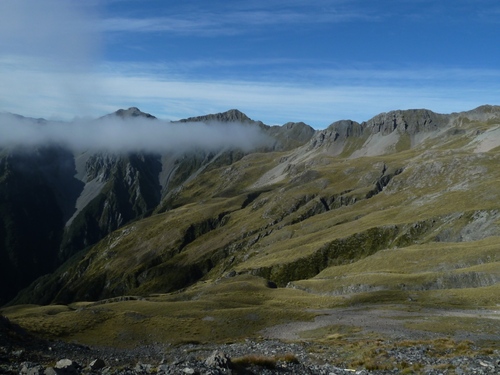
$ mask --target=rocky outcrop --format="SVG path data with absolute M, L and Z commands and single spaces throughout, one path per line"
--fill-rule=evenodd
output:
M 381 133 L 383 136 L 389 134 L 396 130 L 400 132 L 405 132 L 411 135 L 414 135 L 418 133 L 435 131 L 448 125 L 450 117 L 449 115 L 441 115 L 428 110 L 420 109 L 413 110 L 398 110 L 380 114 L 368 121 L 362 124 L 363 128 L 371 134 L 376 134 Z
M 352 141 L 358 139 L 364 141 L 369 137 L 374 135 L 387 136 L 394 132 L 411 136 L 428 133 L 448 127 L 453 116 L 438 114 L 428 110 L 419 109 L 417 110 L 398 110 L 380 114 L 365 122 L 359 123 L 349 120 L 343 120 L 332 123 L 327 129 L 317 132 L 310 141 L 308 146 L 308 150 L 319 148 L 325 148 L 330 155 L 338 155 L 343 152 L 347 141 Z M 362 154 L 361 149 L 363 142 L 350 151 Z
M 148 215 L 159 203 L 161 199 L 161 189 L 159 178 L 161 167 L 159 155 L 135 154 L 124 155 L 97 153 L 89 157 L 86 163 L 86 184 L 94 183 L 101 188 L 95 193 L 95 197 L 87 202 L 74 216 L 66 227 L 59 254 L 60 259 L 64 261 L 77 252 L 95 243 L 107 234 L 134 219 Z
M 274 141 L 271 147 L 264 147 L 262 151 L 278 151 L 289 150 L 302 145 L 309 141 L 316 131 L 310 126 L 302 122 L 290 122 L 280 126 L 270 126 L 266 125 L 260 121 L 253 120 L 243 113 L 235 109 L 233 109 L 226 112 L 195 117 L 179 120 L 179 122 L 204 122 L 208 124 L 213 123 L 239 123 L 250 126 L 257 126 L 262 129 L 264 133 L 270 136 Z
M 263 127 L 264 131 L 276 140 L 272 148 L 272 149 L 277 151 L 290 150 L 300 146 L 308 142 L 313 137 L 316 132 L 312 127 L 302 122 L 290 122 L 280 126 Z
M 333 154 L 339 154 L 342 150 L 346 139 L 351 138 L 362 137 L 364 128 L 361 124 L 350 120 L 342 120 L 333 123 L 324 130 L 317 132 L 310 141 L 308 146 L 308 150 L 324 147 L 334 149 Z
M 354 121 L 348 120 L 343 120 L 332 123 L 328 128 L 336 134 L 336 139 L 340 139 L 344 140 L 350 137 L 358 137 L 362 136 L 364 130 L 364 126 Z

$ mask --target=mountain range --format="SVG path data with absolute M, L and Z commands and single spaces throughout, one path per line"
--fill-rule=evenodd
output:
M 204 149 L 188 150 L 178 149 L 161 153 L 146 150 L 141 152 L 94 150 L 76 151 L 52 141 L 29 146 L 3 147 L 0 154 L 0 242 L 3 246 L 0 253 L 0 281 L 5 287 L 1 290 L 0 301 L 4 303 L 38 277 L 51 272 L 75 254 L 88 248 L 113 231 L 127 223 L 168 209 L 174 196 L 186 182 L 205 170 L 231 164 L 244 156 L 245 152 L 239 149 L 223 148 L 216 150 Z M 187 127 L 196 122 L 241 123 L 260 129 L 272 137 L 273 143 L 266 147 L 266 151 L 290 149 L 308 140 L 315 131 L 305 124 L 287 124 L 282 127 L 272 127 L 253 121 L 237 110 L 232 110 L 221 114 L 194 118 L 182 121 Z M 142 112 L 136 108 L 123 109 L 102 118 L 124 120 L 138 118 L 155 120 L 154 116 Z M 42 119 L 27 119 L 15 114 L 16 121 L 20 119 L 43 127 L 46 121 Z M 10 121 L 9 117 L 4 116 L 3 121 Z
M 264 279 L 266 287 L 294 289 L 318 295 L 372 298 L 418 299 L 451 301 L 460 289 L 460 299 L 471 303 L 473 290 L 479 305 L 498 299 L 500 228 L 499 193 L 500 107 L 485 105 L 470 111 L 442 115 L 428 110 L 399 110 L 383 113 L 363 123 L 342 119 L 319 131 L 301 122 L 272 127 L 253 120 L 237 110 L 180 120 L 176 126 L 190 126 L 195 123 L 240 125 L 257 129 L 268 141 L 249 149 L 227 146 L 216 150 L 203 148 L 150 151 L 73 150 L 61 144 L 38 144 L 33 147 L 2 147 L 0 159 L 0 304 L 61 304 L 186 291 L 212 281 L 253 277 Z M 134 117 L 157 121 L 155 117 L 134 107 L 105 116 L 122 122 Z M 44 120 L 25 119 L 44 127 Z

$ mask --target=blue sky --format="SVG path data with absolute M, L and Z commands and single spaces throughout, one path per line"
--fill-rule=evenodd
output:
M 500 104 L 500 4 L 495 0 L 452 0 L 313 1 L 249 0 L 243 1 L 88 0 L 84 2 L 73 0 L 1 0 L 0 9 L 0 110 L 18 113 L 28 116 L 51 118 L 95 117 L 123 108 L 135 106 L 158 117 L 171 120 L 238 108 L 252 118 L 270 124 L 281 124 L 291 121 L 302 121 L 321 129 L 340 119 L 367 120 L 377 114 L 395 109 L 426 108 L 443 113 L 466 110 L 485 104 Z

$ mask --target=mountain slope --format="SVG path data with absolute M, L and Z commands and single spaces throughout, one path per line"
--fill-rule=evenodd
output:
M 40 276 L 49 273 L 74 255 L 93 245 L 109 233 L 130 222 L 170 208 L 174 199 L 185 184 L 203 172 L 231 164 L 253 150 L 226 147 L 214 150 L 196 149 L 178 149 L 161 153 L 146 150 L 134 151 L 73 150 L 67 146 L 52 143 L 35 148 L 16 146 L 6 147 L 0 151 L 0 202 L 0 257 L 1 263 L 0 284 L 9 286 L 0 290 L 0 305 L 15 296 L 18 291 Z M 302 131 L 288 133 L 289 125 L 281 127 L 269 127 L 259 122 L 254 122 L 237 110 L 184 121 L 186 127 L 192 122 L 222 123 L 235 122 L 265 130 L 272 129 L 276 135 L 268 134 L 273 143 L 271 148 L 285 149 L 308 141 L 315 131 L 303 123 L 299 127 Z M 96 124 L 102 124 L 107 121 L 131 123 L 135 119 L 157 121 L 155 117 L 134 107 L 120 110 L 96 120 Z M 46 121 L 13 117 L 24 122 L 15 126 L 29 125 L 45 126 Z M 1 121 L 11 121 L 12 117 L 7 116 Z
M 500 279 L 498 257 L 494 250 L 500 242 L 498 195 L 500 144 L 500 107 L 484 106 L 472 111 L 448 115 L 436 114 L 426 110 L 396 111 L 381 115 L 361 124 L 350 121 L 336 122 L 323 131 L 318 131 L 304 145 L 285 151 L 251 153 L 222 164 L 213 163 L 203 168 L 195 167 L 172 194 L 167 194 L 154 215 L 117 230 L 59 271 L 38 281 L 18 297 L 14 302 L 67 303 L 82 300 L 96 300 L 129 294 L 144 295 L 176 291 L 201 281 L 216 280 L 223 277 L 249 274 L 265 278 L 282 287 L 288 286 L 318 293 L 342 294 L 389 291 L 397 298 L 407 298 L 416 291 L 480 288 L 494 294 L 494 289 L 483 289 L 496 285 Z M 379 253 L 395 258 L 399 253 L 415 263 L 423 255 L 443 250 L 438 266 L 426 255 L 420 266 L 409 272 L 399 265 L 370 269 L 368 259 L 377 259 Z

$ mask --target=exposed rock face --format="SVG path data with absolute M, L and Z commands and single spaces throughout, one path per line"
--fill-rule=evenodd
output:
M 361 124 L 350 120 L 343 120 L 335 122 L 329 126 L 338 136 L 337 137 L 341 139 L 346 139 L 350 137 L 358 137 L 362 136 L 364 128 Z
M 395 132 L 412 136 L 419 134 L 427 134 L 447 127 L 452 119 L 452 115 L 446 115 L 438 114 L 428 110 L 419 109 L 421 110 L 398 110 L 380 114 L 361 124 L 350 120 L 343 120 L 332 123 L 327 129 L 318 132 L 314 135 L 309 144 L 308 149 L 322 148 L 332 155 L 337 155 L 343 152 L 347 141 L 349 140 L 362 139 L 366 140 L 371 136 L 377 135 L 382 137 L 387 136 Z M 353 150 L 359 155 L 364 155 L 359 146 Z M 397 141 L 396 137 L 393 141 Z
M 275 150 L 290 150 L 303 144 L 310 140 L 315 133 L 314 129 L 308 125 L 302 122 L 291 122 L 287 123 L 282 126 L 269 126 L 264 124 L 260 121 L 256 121 L 251 119 L 243 113 L 235 109 L 233 109 L 226 112 L 195 117 L 180 120 L 180 122 L 204 122 L 209 124 L 213 122 L 232 123 L 232 122 L 245 124 L 251 126 L 258 126 L 267 134 L 271 136 L 275 141 L 271 149 L 266 151 Z
M 263 127 L 264 131 L 273 137 L 276 141 L 273 147 L 273 150 L 281 151 L 284 150 L 289 150 L 301 146 L 310 140 L 315 135 L 315 130 L 308 125 L 302 122 L 294 123 L 290 122 L 281 126 Z
M 60 252 L 60 259 L 64 260 L 78 251 L 100 240 L 102 237 L 126 223 L 134 219 L 148 214 L 159 204 L 161 197 L 161 188 L 159 180 L 161 169 L 160 157 L 156 155 L 140 154 L 118 155 L 98 153 L 90 156 L 87 161 L 85 168 L 87 172 L 84 181 L 97 187 L 94 193 L 94 197 L 78 210 L 66 226 Z
M 403 111 L 399 110 L 380 114 L 368 121 L 362 124 L 363 126 L 369 133 L 374 134 L 381 133 L 382 135 L 386 135 L 396 130 L 413 135 L 422 132 L 431 132 L 448 125 L 450 117 L 449 115 L 441 115 L 428 110 L 407 110 Z
M 330 150 L 329 153 L 333 155 L 339 154 L 343 149 L 346 140 L 361 137 L 363 136 L 364 129 L 363 125 L 351 120 L 342 120 L 333 123 L 324 130 L 317 132 L 310 141 L 308 146 L 308 150 L 312 150 L 318 148 L 325 148 Z

